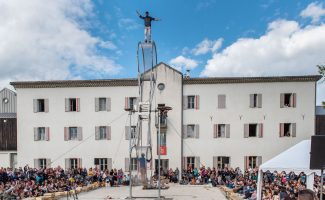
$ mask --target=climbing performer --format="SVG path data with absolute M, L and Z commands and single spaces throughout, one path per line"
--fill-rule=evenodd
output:
M 142 16 L 137 10 L 137 15 L 142 19 L 144 20 L 145 30 L 144 28 L 145 40 L 146 44 L 147 42 L 151 42 L 151 21 L 160 21 L 160 19 L 158 18 L 154 18 L 150 16 L 148 11 L 145 12 L 145 16 Z

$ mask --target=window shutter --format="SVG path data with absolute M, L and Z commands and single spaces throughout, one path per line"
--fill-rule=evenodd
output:
M 195 97 L 195 109 L 197 109 L 198 111 L 200 102 L 200 97 L 201 96 L 197 95 Z
M 69 127 L 64 127 L 64 140 L 67 141 L 69 140 Z
M 244 168 L 245 170 L 249 168 L 249 156 L 245 156 L 244 159 Z
M 199 138 L 199 124 L 196 124 L 195 127 L 195 138 Z
M 292 96 L 292 107 L 296 107 L 296 93 L 293 93 Z
M 95 128 L 95 140 L 99 140 L 100 138 L 100 128 L 101 127 L 97 126 Z
M 282 123 L 280 123 L 279 134 L 280 137 L 283 137 L 284 135 L 284 124 Z
M 71 159 L 67 158 L 65 160 L 65 169 L 70 169 L 70 160 Z
M 226 124 L 225 127 L 226 131 L 225 129 L 226 133 L 226 138 L 230 138 L 230 124 Z
M 200 165 L 200 157 L 195 157 L 195 169 L 196 167 L 199 171 Z
M 226 108 L 226 95 L 218 95 L 218 108 L 222 108 L 220 109 L 225 108 Z
M 44 110 L 47 114 L 49 111 L 49 99 L 45 99 L 44 102 L 45 106 L 44 104 L 45 108 Z
M 258 125 L 259 131 L 259 136 L 258 134 L 259 138 L 262 138 L 263 136 L 263 124 L 262 123 Z
M 106 98 L 106 109 L 107 111 L 111 111 L 111 98 Z
M 50 132 L 49 127 L 46 127 L 45 130 L 45 140 L 48 141 L 50 140 Z
M 281 93 L 280 96 L 280 108 L 284 108 L 284 93 Z
M 106 126 L 106 138 L 107 140 L 111 140 L 111 127 L 110 126 Z
M 65 112 L 69 112 L 70 110 L 70 103 L 69 98 L 65 98 Z
M 77 166 L 78 168 L 82 168 L 82 160 L 83 159 L 79 158 L 77 160 Z
M 183 125 L 183 137 L 185 140 L 188 136 L 187 127 L 187 125 Z
M 34 168 L 39 169 L 39 159 L 34 159 Z
M 218 138 L 218 124 L 214 124 L 213 127 L 213 136 L 214 138 Z
M 34 127 L 34 141 L 38 141 L 39 140 L 38 135 L 38 128 L 36 127 Z
M 46 159 L 46 167 L 49 168 L 51 167 L 51 159 Z
M 259 167 L 262 163 L 262 156 L 257 156 L 257 166 Z
M 76 111 L 79 112 L 80 112 L 80 98 L 76 98 Z
M 99 110 L 99 98 L 95 98 L 95 112 L 98 112 Z
M 258 108 L 262 108 L 262 94 L 257 94 L 257 104 Z
M 33 99 L 33 112 L 36 113 L 38 112 L 38 103 L 37 99 Z
M 296 123 L 292 123 L 291 125 L 292 137 L 296 137 Z
M 82 136 L 82 127 L 77 127 L 77 136 L 79 141 L 81 141 L 83 137 Z
M 183 108 L 184 110 L 188 109 L 188 96 L 183 96 Z
M 125 97 L 125 107 L 123 108 L 128 109 L 129 109 L 129 98 L 127 97 Z
M 254 108 L 254 94 L 250 94 L 250 108 Z
M 112 158 L 107 158 L 107 166 L 110 171 L 112 168 Z
M 128 172 L 130 171 L 129 166 L 130 168 L 130 159 L 129 158 L 125 158 L 125 170 L 123 171 Z
M 248 138 L 249 136 L 249 124 L 244 124 L 244 138 Z
M 187 165 L 187 157 L 182 157 L 183 166 L 186 171 L 187 169 L 188 166 Z
M 213 167 L 217 169 L 218 167 L 218 157 L 217 156 L 213 156 Z
M 130 130 L 130 126 L 125 126 L 125 139 L 128 140 L 129 140 L 131 135 Z

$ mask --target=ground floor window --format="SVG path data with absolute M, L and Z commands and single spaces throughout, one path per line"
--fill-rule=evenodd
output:
M 94 160 L 94 164 L 99 167 L 99 169 L 103 171 L 107 169 L 108 167 L 108 159 L 106 158 L 95 158 Z
M 250 168 L 252 169 L 257 167 L 261 165 L 262 161 L 262 157 L 260 156 L 246 156 L 245 159 L 245 169 L 249 169 Z
M 168 172 L 169 166 L 169 159 L 161 159 L 160 166 L 160 167 L 164 172 Z M 159 170 L 158 169 L 158 159 L 155 159 L 155 171 Z
M 46 159 L 38 159 L 39 164 L 38 162 L 39 165 L 39 168 L 46 168 L 47 164 Z
M 213 160 L 213 167 L 221 169 L 225 168 L 230 166 L 230 157 L 224 156 L 216 156 L 218 157 L 214 157 Z
M 190 168 L 194 169 L 195 167 L 195 157 L 187 157 L 187 167 Z
M 129 167 L 131 167 L 131 171 L 136 171 L 138 167 L 137 164 L 137 158 L 131 158 L 131 163 L 130 161 L 131 166 Z

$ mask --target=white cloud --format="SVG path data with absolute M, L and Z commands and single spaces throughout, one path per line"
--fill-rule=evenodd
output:
M 325 51 L 325 24 L 314 26 L 300 27 L 297 21 L 278 20 L 269 24 L 267 32 L 259 38 L 241 38 L 229 46 L 224 49 L 219 53 L 215 53 L 212 58 L 208 60 L 200 76 L 251 76 L 282 75 L 295 75 L 318 74 L 316 65 L 325 61 L 324 53 Z M 325 99 L 325 84 L 319 86 L 319 92 L 318 103 L 321 99 Z
M 322 16 L 325 16 L 325 10 L 322 3 L 313 2 L 308 5 L 307 8 L 302 11 L 301 10 L 300 16 L 304 18 L 310 18 L 312 19 L 312 23 L 316 23 L 319 22 Z
M 198 66 L 198 62 L 196 60 L 184 57 L 185 56 L 179 56 L 175 58 L 170 60 L 169 63 L 174 66 L 177 70 L 182 71 L 183 68 L 188 69 L 193 69 L 197 67 Z
M 60 0 L 44 2 L 40 0 L 35 0 L 23 1 L 15 0 L 5 1 L 1 0 L 0 3 L 0 71 L 0 80 L 33 80 L 68 79 L 82 78 L 81 72 L 92 74 L 96 77 L 106 77 L 112 74 L 118 73 L 121 67 L 112 60 L 100 54 L 97 47 L 112 49 L 116 49 L 116 47 L 111 41 L 104 41 L 99 38 L 93 37 L 84 29 L 92 23 L 88 19 L 92 17 L 93 6 L 90 0 Z M 2 86 L 7 83 L 2 82 Z
M 215 52 L 219 49 L 221 48 L 223 40 L 224 39 L 220 38 L 217 40 L 210 40 L 206 38 L 198 44 L 196 46 L 191 52 L 195 55 L 201 55 L 205 54 L 209 52 Z
M 140 26 L 141 25 L 134 20 L 135 19 L 127 18 L 123 18 L 118 21 L 118 26 L 121 28 L 125 29 L 129 31 L 129 30 L 133 30 L 139 28 Z

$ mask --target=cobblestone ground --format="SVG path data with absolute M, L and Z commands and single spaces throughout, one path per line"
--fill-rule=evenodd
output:
M 226 200 L 226 198 L 222 192 L 222 191 L 215 187 L 211 187 L 206 185 L 202 186 L 183 185 L 175 184 L 170 184 L 170 188 L 166 190 L 162 190 L 161 195 L 165 197 L 166 199 L 181 200 L 195 199 L 200 200 Z M 85 193 L 79 194 L 78 197 L 79 200 L 102 199 L 127 199 L 129 192 L 129 187 L 113 187 L 100 188 L 96 190 Z M 134 199 L 152 199 L 157 196 L 159 190 L 142 190 L 142 187 L 133 187 L 133 196 L 138 198 Z M 66 198 L 62 198 L 61 200 L 68 199 Z M 69 200 L 74 199 L 70 197 Z

